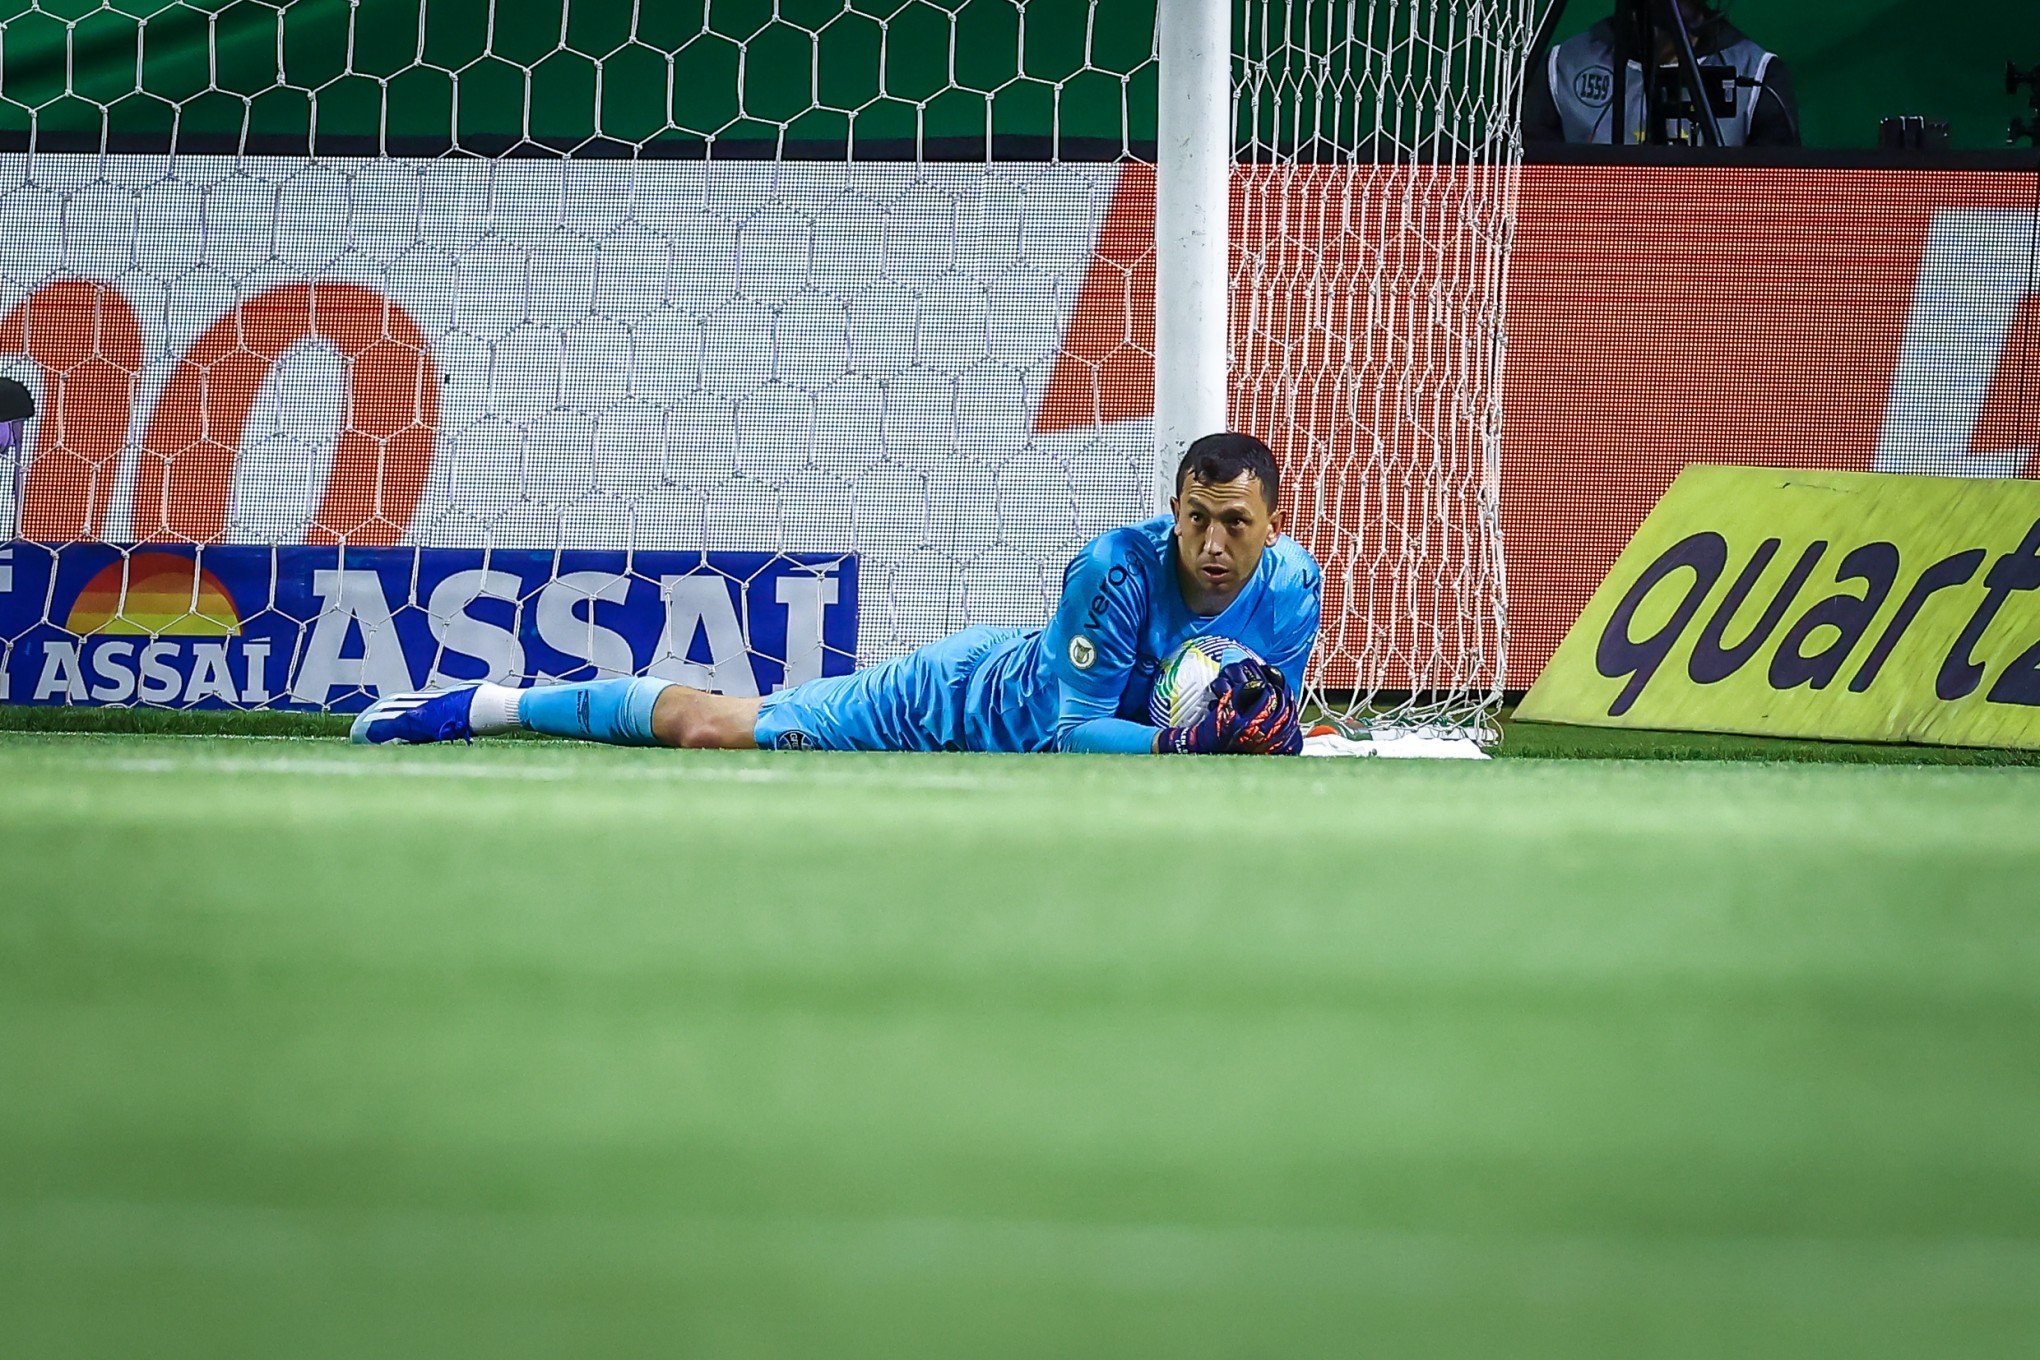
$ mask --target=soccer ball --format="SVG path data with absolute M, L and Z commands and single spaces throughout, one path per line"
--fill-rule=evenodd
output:
M 1159 727 L 1181 727 L 1194 723 L 1208 712 L 1210 687 L 1222 668 L 1235 662 L 1261 660 L 1254 652 L 1232 639 L 1216 636 L 1199 636 L 1186 641 L 1162 665 L 1149 701 L 1150 722 Z

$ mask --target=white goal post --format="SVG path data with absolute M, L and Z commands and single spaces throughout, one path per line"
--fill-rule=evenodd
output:
M 702 0 L 653 7 L 630 0 L 143 0 L 35 0 L 0 21 L 0 369 L 30 386 L 41 410 L 23 450 L 0 452 L 0 702 L 357 708 L 391 683 L 650 672 L 752 693 L 892 656 L 967 624 L 1039 625 L 1072 553 L 1090 536 L 1153 511 L 1187 439 L 1225 425 L 1261 434 L 1284 460 L 1290 526 L 1327 566 L 1327 620 L 1311 696 L 1347 726 L 1385 717 L 1484 732 L 1498 702 L 1505 636 L 1496 467 L 1506 270 L 1515 210 L 1520 85 L 1536 4 L 1526 0 Z

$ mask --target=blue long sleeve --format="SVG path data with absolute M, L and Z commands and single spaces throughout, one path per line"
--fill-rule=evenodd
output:
M 1063 752 L 1125 754 L 1153 754 L 1156 728 L 1116 717 L 1102 717 L 1085 721 L 1058 734 L 1057 749 Z

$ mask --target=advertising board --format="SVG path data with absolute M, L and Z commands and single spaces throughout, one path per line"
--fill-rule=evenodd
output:
M 394 161 L 309 163 L 280 158 L 40 156 L 21 220 L 52 225 L 0 237 L 0 367 L 38 392 L 31 455 L 0 477 L 0 516 L 24 540 L 856 554 L 859 661 L 881 660 L 971 622 L 1029 626 L 1046 618 L 1065 562 L 1089 536 L 1147 513 L 1153 420 L 1153 177 L 1143 166 Z M 1650 508 L 1689 462 L 1984 477 L 2033 477 L 2040 445 L 2040 321 L 2032 173 L 1544 164 L 1525 169 L 1513 262 L 1497 487 L 1508 580 L 1508 686 L 1534 679 Z M 1368 429 L 1303 427 L 1271 437 L 1320 441 L 1359 468 L 1291 506 L 1300 533 L 1334 513 L 1405 554 L 1430 530 L 1476 513 L 1479 488 L 1456 487 L 1387 525 L 1380 507 L 1398 501 L 1361 460 Z M 1396 637 L 1419 601 L 1356 577 L 1409 564 L 1372 552 L 1328 566 L 1328 596 L 1382 614 L 1354 631 Z M 1402 229 L 1383 213 L 1350 247 L 1362 257 Z M 1234 412 L 1268 411 L 1264 393 L 1233 391 Z
M 570 681 L 647 673 L 731 694 L 756 695 L 854 668 L 857 559 L 847 556 L 311 546 L 15 545 L 0 550 L 0 702 L 358 710 L 378 695 L 474 680 Z
M 1867 741 L 2040 748 L 2040 482 L 1695 466 L 1681 475 L 1632 540 L 1518 710 L 1519 719 Z

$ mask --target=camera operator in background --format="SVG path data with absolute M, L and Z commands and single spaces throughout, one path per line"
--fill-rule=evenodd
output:
M 1526 143 L 1699 145 L 1705 141 L 1679 50 L 1671 5 L 1663 0 L 1617 0 L 1614 15 L 1553 48 L 1529 82 L 1524 105 L 1523 133 Z M 1800 145 L 1798 113 L 1791 77 L 1782 60 L 1730 24 L 1717 5 L 1704 0 L 1677 0 L 1677 14 L 1691 39 L 1705 97 L 1714 111 L 1724 147 Z M 1640 54 L 1649 51 L 1653 69 L 1646 73 Z

